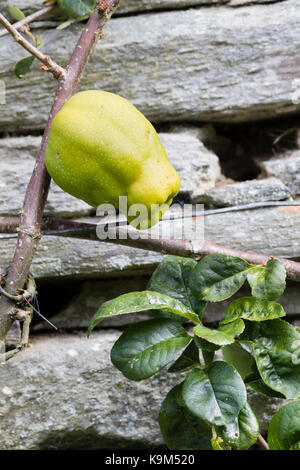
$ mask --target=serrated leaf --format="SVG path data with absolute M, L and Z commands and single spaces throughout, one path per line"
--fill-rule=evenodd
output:
M 274 302 L 263 299 L 252 297 L 246 297 L 235 300 L 231 303 L 225 312 L 225 318 L 219 323 L 223 325 L 231 322 L 237 320 L 235 319 L 242 318 L 251 321 L 259 322 L 273 319 L 285 316 L 286 315 L 282 305 Z
M 97 324 L 106 318 L 110 318 L 119 315 L 150 310 L 159 310 L 163 309 L 176 314 L 196 323 L 200 322 L 198 316 L 182 303 L 179 301 L 169 296 L 152 291 L 144 291 L 140 292 L 133 292 L 119 296 L 119 297 L 103 303 L 100 308 L 93 317 L 88 328 L 88 336 Z
M 179 358 L 176 361 L 168 370 L 168 372 L 172 373 L 186 370 L 190 369 L 190 368 L 200 364 L 199 355 L 199 350 L 196 345 L 194 341 L 192 341 L 183 352 Z
M 17 77 L 19 78 L 23 78 L 29 71 L 31 67 L 34 60 L 34 58 L 33 56 L 29 56 L 27 57 L 26 57 L 17 62 L 14 68 L 14 72 Z
M 183 384 L 182 398 L 186 407 L 196 416 L 214 425 L 224 425 L 234 420 L 238 415 L 241 409 L 246 404 L 246 390 L 243 381 L 238 373 L 234 368 L 222 361 L 216 361 L 211 365 L 207 371 L 196 369 L 192 370 L 187 376 Z
M 239 258 L 221 254 L 212 254 L 206 256 L 200 261 L 191 274 L 189 281 L 189 286 L 194 296 L 205 301 L 216 302 L 222 301 L 230 297 L 240 289 L 246 280 L 248 270 L 251 266 L 246 262 Z
M 212 450 L 210 439 L 211 437 L 211 429 L 205 422 L 195 417 L 186 409 L 180 405 L 181 401 L 181 397 L 182 383 L 170 390 L 162 404 L 159 416 L 159 423 L 162 435 L 167 445 L 170 450 Z
M 18 22 L 19 21 L 25 18 L 25 15 L 18 7 L 14 6 L 8 6 L 7 8 L 10 15 L 14 20 Z
M 170 320 L 162 319 L 155 319 L 135 324 L 126 329 L 114 345 L 111 351 L 111 358 L 112 362 L 127 378 L 137 381 L 145 379 L 158 372 L 171 362 L 176 359 L 181 350 L 186 347 L 192 338 L 186 332 L 183 327 L 179 324 Z
M 249 404 L 247 402 L 239 413 L 238 417 L 232 422 L 218 429 L 221 436 L 225 443 L 234 449 L 242 450 L 246 450 L 256 443 L 259 433 L 259 425 L 255 415 L 252 410 Z
M 197 314 L 202 313 L 207 303 L 198 299 L 193 295 L 189 287 L 188 282 L 190 276 L 193 270 L 197 265 L 197 262 L 193 259 L 170 255 L 167 255 L 155 270 L 149 282 L 148 289 L 168 295 L 180 301 Z
M 286 272 L 284 267 L 282 263 L 275 259 L 268 260 L 267 267 L 259 267 L 251 268 L 248 273 L 247 278 L 252 290 L 252 295 L 255 297 L 264 298 L 268 300 L 275 300 L 279 298 L 284 292 L 286 284 Z
M 257 366 L 259 373 L 265 384 L 274 390 L 284 395 L 285 398 L 296 399 L 300 397 L 300 334 L 292 325 L 280 319 L 277 319 L 266 322 L 252 323 L 248 322 L 241 338 L 248 340 L 253 342 L 253 350 Z
M 277 411 L 270 422 L 268 433 L 268 443 L 271 450 L 288 450 L 293 448 L 297 449 L 300 441 L 300 401 L 295 401 L 283 406 Z
M 235 336 L 241 334 L 244 329 L 244 322 L 239 319 L 229 324 L 221 326 L 217 329 L 208 328 L 203 325 L 197 325 L 193 330 L 196 336 L 202 338 L 211 343 L 221 346 L 233 343 L 235 340 Z
M 57 0 L 58 5 L 60 9 L 61 9 L 66 13 L 68 17 L 73 18 L 78 18 L 86 15 L 91 13 L 94 9 L 97 3 L 97 0 L 76 0 L 78 1 L 70 0 Z

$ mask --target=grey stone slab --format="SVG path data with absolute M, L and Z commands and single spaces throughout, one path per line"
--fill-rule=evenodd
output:
M 297 78 L 300 72 L 298 53 L 300 46 L 300 8 L 298 0 L 287 0 L 283 2 L 247 6 L 240 8 L 230 8 L 223 6 L 146 14 L 112 19 L 106 27 L 104 39 L 98 43 L 81 80 L 81 89 L 105 89 L 119 94 L 130 100 L 153 122 L 177 121 L 218 121 L 237 122 L 267 118 L 298 112 L 300 108 L 297 98 Z M 16 61 L 24 56 L 22 49 L 7 36 L 0 42 L 1 67 L 0 80 L 4 81 L 6 88 L 6 105 L 0 105 L 0 130 L 21 130 L 40 129 L 44 127 L 55 90 L 56 85 L 51 77 L 40 72 L 37 62 L 25 81 L 14 77 L 12 69 Z M 75 25 L 67 30 L 41 30 L 46 44 L 44 48 L 58 63 L 65 65 L 83 26 Z
M 245 181 L 228 185 L 223 185 L 206 191 L 204 198 L 204 202 L 211 206 L 221 207 L 252 203 L 254 202 L 277 201 L 288 199 L 291 194 L 291 192 L 287 186 L 278 178 L 266 178 L 255 180 Z
M 295 150 L 295 151 L 286 153 L 278 158 L 272 158 L 268 160 L 263 161 L 257 160 L 259 165 L 265 173 L 269 176 L 275 176 L 281 180 L 290 190 L 293 194 L 298 195 L 300 194 L 300 150 Z
M 44 335 L 34 338 L 30 348 L 22 352 L 12 360 L 0 366 L 1 375 L 0 394 L 0 416 L 1 420 L 0 450 L 28 450 L 91 449 L 154 448 L 163 444 L 157 420 L 159 408 L 168 390 L 182 380 L 182 376 L 163 372 L 147 380 L 139 382 L 130 382 L 110 362 L 110 350 L 121 332 L 108 330 L 94 333 L 89 340 L 85 334 L 69 335 Z M 249 401 L 259 418 L 262 433 L 266 432 L 269 420 L 274 413 L 282 404 L 282 400 L 271 399 L 249 392 Z

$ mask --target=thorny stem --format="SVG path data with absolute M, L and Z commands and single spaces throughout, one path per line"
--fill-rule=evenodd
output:
M 52 73 L 55 78 L 57 79 L 61 78 L 64 79 L 66 78 L 66 74 L 65 70 L 53 61 L 49 56 L 43 53 L 39 50 L 23 37 L 5 17 L 0 13 L 0 22 L 7 30 L 11 34 L 15 41 L 19 44 L 33 56 L 37 58 L 43 65 L 41 69 Z
M 59 81 L 54 101 L 42 139 L 41 145 L 36 162 L 26 193 L 21 216 L 19 234 L 14 256 L 7 275 L 5 288 L 8 293 L 15 294 L 23 288 L 27 278 L 32 260 L 38 246 L 41 235 L 40 229 L 44 207 L 47 197 L 50 184 L 50 179 L 45 166 L 45 152 L 52 122 L 56 114 L 75 91 L 90 54 L 97 41 L 102 29 L 110 17 L 118 7 L 122 0 L 106 0 L 104 10 L 97 8 L 91 15 L 88 22 L 84 27 L 81 35 L 70 60 L 65 76 Z M 0 301 L 0 348 L 3 343 L 8 332 L 15 319 L 16 309 L 16 304 L 5 296 L 1 296 Z
M 12 27 L 16 30 L 20 30 L 22 26 L 29 24 L 37 19 L 38 19 L 51 11 L 55 8 L 55 5 L 52 5 L 45 7 L 40 10 L 37 11 L 17 22 L 12 25 Z M 10 33 L 9 32 L 8 30 L 2 30 L 4 31 L 0 31 L 0 38 Z

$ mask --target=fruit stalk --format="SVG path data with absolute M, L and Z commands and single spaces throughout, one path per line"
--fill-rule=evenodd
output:
M 6 282 L 6 291 L 10 294 L 14 294 L 24 287 L 32 261 L 41 237 L 41 225 L 43 212 L 50 184 L 50 179 L 45 166 L 45 155 L 51 124 L 56 114 L 75 91 L 85 66 L 105 24 L 120 4 L 122 0 L 107 0 L 105 10 L 97 7 L 90 17 L 88 23 L 84 24 L 82 33 L 72 55 L 64 78 L 59 80 L 53 104 L 43 136 L 35 166 L 27 188 L 21 216 L 18 239 L 13 259 L 8 271 Z M 15 303 L 2 295 L 0 299 L 0 350 L 4 342 L 7 334 L 15 319 L 17 309 Z

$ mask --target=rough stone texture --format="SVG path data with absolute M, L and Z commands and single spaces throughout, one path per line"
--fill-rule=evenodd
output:
M 238 183 L 216 187 L 207 191 L 204 197 L 204 201 L 209 205 L 218 207 L 231 206 L 256 202 L 271 201 L 278 201 L 286 199 L 292 194 L 288 187 L 283 184 L 282 181 L 277 178 L 267 178 L 265 179 L 245 181 Z
M 34 339 L 31 348 L 23 352 L 7 363 L 1 365 L 0 404 L 1 431 L 0 450 L 81 449 L 152 448 L 163 444 L 157 420 L 159 408 L 168 390 L 182 380 L 180 375 L 168 375 L 163 372 L 146 381 L 132 382 L 124 378 L 120 372 L 112 366 L 109 356 L 110 350 L 120 333 L 109 330 L 94 333 L 89 340 L 84 334 L 59 336 L 42 336 Z M 249 392 L 249 400 L 260 419 L 261 432 L 265 433 L 269 419 L 282 403 L 282 400 L 269 399 Z
M 162 254 L 110 244 L 102 241 L 87 241 L 75 239 L 45 236 L 41 241 L 32 265 L 32 273 L 38 278 L 61 277 L 71 276 L 77 278 L 117 276 L 150 273 L 162 258 Z M 300 207 L 279 207 L 206 216 L 204 220 L 204 226 L 205 238 L 221 244 L 235 248 L 289 258 L 300 258 Z M 10 263 L 15 245 L 15 239 L 0 239 L 0 260 L 2 269 Z M 170 222 L 162 222 L 156 225 L 156 232 L 163 234 L 171 233 L 170 226 Z M 194 237 L 193 226 L 189 227 L 185 219 L 186 239 Z M 171 226 L 180 227 L 180 223 Z
M 149 277 L 141 277 L 132 279 L 122 279 L 91 281 L 86 281 L 73 285 L 73 288 L 68 289 L 68 294 L 64 292 L 63 305 L 61 307 L 58 301 L 55 312 L 52 305 L 48 306 L 47 298 L 52 289 L 52 285 L 44 286 L 39 292 L 41 295 L 40 306 L 41 304 L 41 313 L 48 318 L 49 317 L 56 327 L 65 330 L 79 329 L 77 328 L 87 329 L 93 315 L 104 302 L 118 296 L 129 292 L 145 290 L 149 281 Z M 238 298 L 251 295 L 249 287 L 246 285 L 233 297 L 225 301 L 216 303 L 210 303 L 204 313 L 204 319 L 205 323 L 214 323 L 223 319 L 225 310 L 232 301 Z M 300 297 L 298 284 L 289 282 L 283 296 L 279 299 L 279 303 L 283 305 L 286 313 L 290 318 L 300 316 Z M 99 324 L 99 328 L 118 327 L 122 327 L 138 321 L 142 321 L 156 315 L 146 311 L 145 313 L 123 315 L 114 317 L 103 321 Z M 36 323 L 34 327 L 34 331 L 41 331 L 52 329 L 49 325 L 35 316 Z M 57 296 L 61 297 L 58 291 Z
M 34 166 L 34 158 L 36 155 L 39 147 L 40 137 L 25 136 L 27 137 L 0 139 L 0 215 L 15 215 L 19 213 L 22 207 L 27 185 L 30 179 Z M 73 216 L 88 215 L 94 210 L 83 201 L 79 200 L 64 192 L 52 181 L 48 199 L 45 209 L 45 214 L 53 214 L 64 217 L 67 216 Z
M 171 162 L 179 173 L 181 181 L 180 193 L 187 196 L 191 202 L 198 202 L 204 194 L 206 190 L 215 186 L 217 180 L 221 179 L 221 171 L 218 158 L 213 152 L 209 151 L 197 137 L 194 132 L 186 131 L 172 134 L 164 133 L 158 134 L 165 148 Z
M 275 176 L 279 178 L 286 184 L 293 194 L 297 195 L 300 194 L 300 150 L 296 150 L 296 151 L 288 153 L 280 158 L 272 158 L 268 160 L 261 162 L 258 159 L 257 161 L 260 166 L 265 173 L 270 176 Z
M 300 8 L 298 0 L 287 0 L 282 2 L 265 5 L 253 5 L 240 8 L 230 8 L 223 6 L 166 12 L 112 19 L 107 26 L 104 40 L 99 42 L 81 81 L 81 89 L 96 88 L 116 92 L 129 99 L 150 119 L 156 122 L 192 120 L 203 121 L 224 121 L 235 122 L 272 117 L 298 111 L 300 104 L 295 98 L 297 85 L 296 79 L 300 73 L 299 53 L 300 45 Z M 39 64 L 35 63 L 35 71 L 28 75 L 26 82 L 13 77 L 12 67 L 24 54 L 18 44 L 13 43 L 12 38 L 4 37 L 0 43 L 1 67 L 0 79 L 6 84 L 6 105 L 0 105 L 0 130 L 29 129 L 39 129 L 44 126 L 55 89 L 54 79 L 38 72 Z M 58 63 L 65 64 L 80 33 L 82 25 L 76 25 L 64 31 L 53 30 L 41 31 L 46 43 L 45 51 L 54 57 Z
M 192 202 L 196 202 L 201 194 L 202 196 L 205 190 L 214 186 L 216 180 L 220 178 L 221 174 L 218 157 L 206 148 L 199 139 L 196 133 L 191 130 L 187 130 L 174 134 L 164 133 L 160 135 L 170 160 L 179 173 L 181 180 L 180 194 L 188 195 Z M 40 137 L 26 136 L 28 137 L 20 137 L 0 139 L 0 215 L 10 215 L 17 214 L 21 209 L 27 185 L 33 169 L 34 163 L 33 157 L 37 154 L 40 142 Z M 45 213 L 54 213 L 61 216 L 76 216 L 88 214 L 93 210 L 89 205 L 65 193 L 52 181 L 51 187 Z
M 277 0 L 125 0 L 120 6 L 116 13 L 117 15 L 120 14 L 130 13 L 144 11 L 149 11 L 157 9 L 168 9 L 183 8 L 201 6 L 209 6 L 217 4 L 226 4 L 229 6 L 238 6 L 259 3 L 271 3 Z M 41 0 L 28 0 L 24 6 L 24 0 L 14 0 L 14 5 L 20 8 L 27 14 L 29 14 L 41 8 Z M 0 11 L 4 13 L 7 8 L 7 5 L 11 4 L 9 0 L 0 0 Z

